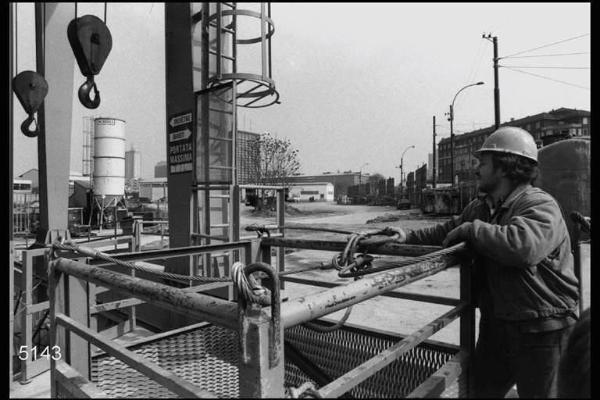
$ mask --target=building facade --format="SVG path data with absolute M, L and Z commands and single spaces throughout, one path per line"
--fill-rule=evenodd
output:
M 287 179 L 292 184 L 303 184 L 323 182 L 330 182 L 334 187 L 335 196 L 341 196 L 348 195 L 348 187 L 368 182 L 369 174 L 360 173 L 359 172 L 346 171 L 342 173 L 334 173 L 328 172 L 318 175 L 302 175 L 292 176 Z
M 328 182 L 314 182 L 316 183 L 296 184 L 290 185 L 288 198 L 293 200 L 302 201 L 334 201 L 335 197 L 334 189 L 334 185 Z
M 154 178 L 166 178 L 167 176 L 167 162 L 165 161 L 159 161 L 159 162 L 155 164 L 154 171 Z
M 527 130 L 533 137 L 539 148 L 560 140 L 566 139 L 571 137 L 590 136 L 591 113 L 589 111 L 563 108 L 557 109 L 518 119 L 512 119 L 508 122 L 503 123 L 499 126 L 514 126 Z M 474 173 L 478 162 L 473 156 L 474 152 L 480 148 L 487 137 L 494 132 L 494 125 L 463 134 L 454 136 L 454 166 L 455 178 L 460 182 L 470 182 L 475 181 Z M 438 181 L 442 183 L 451 183 L 451 165 L 450 138 L 443 138 L 438 145 Z
M 126 182 L 132 180 L 141 178 L 141 152 L 137 151 L 132 148 L 131 150 L 125 152 L 125 178 Z

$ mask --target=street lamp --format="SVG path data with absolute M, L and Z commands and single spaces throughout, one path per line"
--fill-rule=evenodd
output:
M 400 184 L 400 197 L 402 200 L 403 188 L 403 158 L 405 153 L 410 149 L 416 147 L 413 145 L 409 145 L 403 152 L 401 158 L 400 171 L 401 169 Z
M 451 163 L 451 182 L 454 187 L 454 135 L 453 130 L 454 112 L 453 112 L 455 100 L 460 92 L 469 87 L 478 85 L 482 85 L 485 83 L 482 81 L 476 83 L 467 85 L 462 88 L 456 93 L 450 106 L 449 113 L 448 112 L 449 117 L 448 119 L 450 122 L 450 141 L 451 149 L 450 147 Z

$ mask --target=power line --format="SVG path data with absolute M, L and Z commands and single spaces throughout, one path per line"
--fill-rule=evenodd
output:
M 527 50 L 522 51 L 508 55 L 509 56 L 499 57 L 500 59 L 514 56 L 520 54 L 533 51 L 547 47 L 561 43 L 562 43 L 573 40 L 590 35 L 591 34 L 588 33 L 574 37 L 555 42 L 541 46 Z
M 512 65 L 510 66 L 502 65 L 498 65 L 501 67 L 505 67 L 510 68 L 508 67 L 517 68 L 538 68 L 557 69 L 590 69 L 590 67 L 570 67 L 550 66 L 516 66 Z
M 574 53 L 557 53 L 551 54 L 537 55 L 517 56 L 510 56 L 500 57 L 504 59 L 507 58 L 527 58 L 544 57 L 565 56 L 573 55 L 577 55 L 590 54 L 590 52 L 576 52 Z
M 587 90 L 590 90 L 590 88 L 571 83 L 559 80 L 541 75 L 536 74 L 509 67 L 504 67 L 506 68 L 513 71 L 520 72 L 524 74 L 535 76 L 540 78 L 549 80 L 580 88 Z

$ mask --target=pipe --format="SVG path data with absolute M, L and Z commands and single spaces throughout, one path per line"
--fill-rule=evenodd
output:
M 324 316 L 392 290 L 437 273 L 459 262 L 455 258 L 443 259 L 441 256 L 439 260 L 427 261 L 408 266 L 397 271 L 385 272 L 355 281 L 347 285 L 336 287 L 326 291 L 291 300 L 282 304 L 281 317 L 284 329 Z
M 179 289 L 163 284 L 129 276 L 79 262 L 63 258 L 59 258 L 50 264 L 50 268 L 92 283 L 107 287 L 123 294 L 134 297 L 167 309 L 178 312 L 185 312 L 194 317 L 234 330 L 238 329 L 237 304 L 221 299 L 196 293 L 187 293 Z

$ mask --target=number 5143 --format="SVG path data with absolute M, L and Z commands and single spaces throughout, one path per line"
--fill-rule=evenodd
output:
M 48 359 L 52 358 L 54 360 L 60 360 L 62 356 L 59 346 L 56 345 L 51 347 L 46 346 L 41 348 L 41 352 L 38 352 L 38 348 L 39 347 L 35 346 L 28 350 L 27 346 L 20 346 L 18 358 L 21 360 L 26 360 L 30 357 L 32 361 L 33 360 L 43 357 Z

